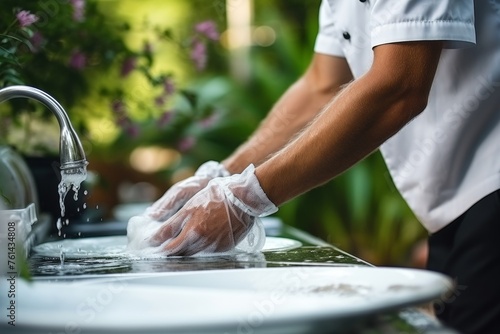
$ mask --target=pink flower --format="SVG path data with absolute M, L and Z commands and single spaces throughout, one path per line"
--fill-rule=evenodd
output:
M 38 16 L 35 15 L 26 10 L 20 10 L 16 15 L 17 20 L 18 20 L 21 27 L 27 27 L 31 25 L 39 20 Z
M 216 124 L 219 118 L 217 114 L 213 114 L 199 121 L 200 126 L 203 128 L 209 128 Z
M 45 39 L 40 31 L 36 31 L 30 39 L 31 45 L 31 51 L 34 53 L 36 53 L 40 51 L 45 43 Z
M 168 78 L 165 78 L 163 83 L 164 93 L 168 96 L 172 95 L 175 91 L 175 86 L 173 81 L 170 77 L 166 77 Z
M 73 20 L 77 22 L 81 22 L 84 21 L 85 17 L 85 0 L 70 0 L 71 4 L 73 7 Z
M 212 20 L 208 20 L 198 23 L 195 27 L 195 31 L 203 35 L 212 40 L 213 40 L 217 41 L 218 40 L 220 36 L 216 26 L 215 22 L 211 21 Z
M 113 101 L 111 105 L 111 108 L 114 114 L 118 116 L 124 115 L 126 112 L 126 107 L 123 101 L 117 99 Z
M 157 96 L 154 100 L 156 106 L 160 107 L 164 105 L 166 101 L 166 97 L 163 95 L 159 96 Z
M 163 79 L 163 90 L 162 94 L 156 97 L 154 101 L 155 101 L 156 106 L 161 107 L 165 104 L 169 96 L 173 95 L 175 93 L 175 89 L 176 89 L 172 79 L 169 77 L 167 77 Z
M 187 136 L 189 137 L 185 137 L 180 140 L 177 145 L 177 149 L 182 152 L 184 152 L 188 151 L 193 148 L 196 142 L 196 139 L 192 136 Z
M 159 127 L 163 127 L 169 124 L 173 118 L 174 111 L 172 110 L 167 110 L 169 111 L 165 111 L 160 117 L 157 122 L 157 124 Z
M 124 77 L 128 76 L 136 67 L 136 57 L 132 56 L 127 58 L 126 58 L 122 65 L 121 70 L 121 76 Z
M 129 137 L 135 138 L 139 136 L 140 132 L 140 131 L 139 127 L 131 122 L 129 122 L 129 124 L 125 127 L 125 131 Z
M 85 54 L 79 51 L 73 51 L 73 52 L 70 58 L 69 65 L 72 69 L 73 68 L 77 70 L 83 70 L 86 66 L 87 62 L 87 58 Z
M 195 63 L 196 67 L 198 70 L 202 70 L 206 67 L 207 59 L 206 45 L 201 41 L 199 39 L 195 39 L 193 42 L 191 52 L 191 58 Z
M 137 137 L 140 133 L 140 129 L 138 125 L 133 123 L 133 122 L 127 114 L 127 107 L 125 103 L 120 99 L 115 99 L 111 104 L 111 109 L 114 114 L 116 123 L 128 136 L 133 138 Z
M 155 98 L 155 105 L 158 107 L 160 107 L 164 105 L 165 103 L 165 96 L 161 95 L 156 97 Z

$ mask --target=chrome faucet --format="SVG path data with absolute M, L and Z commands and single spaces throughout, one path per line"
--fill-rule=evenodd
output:
M 10 86 L 0 90 L 0 103 L 13 98 L 31 98 L 45 105 L 56 117 L 60 127 L 60 168 L 62 173 L 67 174 L 80 174 L 86 170 L 87 161 L 85 155 L 82 145 L 72 125 L 66 112 L 60 104 L 52 97 L 48 94 L 36 88 L 25 86 Z
M 61 180 L 58 187 L 59 198 L 61 210 L 61 217 L 65 216 L 65 207 L 64 202 L 66 195 L 71 188 L 74 192 L 74 199 L 77 200 L 81 183 L 86 179 L 87 173 L 86 167 L 88 163 L 81 143 L 73 127 L 66 112 L 60 104 L 52 97 L 48 94 L 36 88 L 25 86 L 10 86 L 0 90 L 0 103 L 13 98 L 31 98 L 43 104 L 55 115 L 60 127 L 60 160 Z M 59 234 L 61 231 L 58 224 Z

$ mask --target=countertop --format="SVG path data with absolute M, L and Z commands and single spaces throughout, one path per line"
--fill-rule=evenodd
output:
M 370 266 L 372 265 L 327 243 L 305 232 L 284 224 L 278 218 L 265 218 L 266 236 L 281 237 L 297 240 L 302 243 L 301 247 L 289 250 L 252 254 L 245 254 L 226 256 L 202 257 L 192 257 L 148 260 L 108 259 L 91 258 L 87 259 L 65 259 L 63 265 L 60 258 L 45 258 L 33 253 L 28 260 L 34 280 L 74 280 L 92 278 L 112 274 L 156 273 L 163 272 L 223 269 L 238 269 L 295 266 Z M 355 333 L 368 334 L 382 333 L 427 334 L 450 334 L 456 332 L 446 328 L 429 315 L 417 308 L 408 308 L 391 313 L 374 316 Z M 73 230 L 67 230 L 69 237 L 78 235 L 88 237 L 118 235 L 126 234 L 126 223 L 120 222 L 105 222 L 72 226 Z

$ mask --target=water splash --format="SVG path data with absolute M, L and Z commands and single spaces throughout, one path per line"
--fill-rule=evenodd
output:
M 66 169 L 61 169 L 61 180 L 58 187 L 59 198 L 61 211 L 61 217 L 64 217 L 65 213 L 65 206 L 64 201 L 67 194 L 72 189 L 74 193 L 73 199 L 76 201 L 78 200 L 78 192 L 80 188 L 81 183 L 86 179 L 87 175 L 86 166 L 81 166 L 83 167 L 78 167 Z
M 61 232 L 62 226 L 61 218 L 58 218 L 57 223 L 56 221 L 56 226 L 58 231 L 58 235 L 61 236 Z
M 65 257 L 65 251 L 64 253 L 63 249 L 61 249 L 60 254 L 60 265 L 62 266 L 64 265 Z

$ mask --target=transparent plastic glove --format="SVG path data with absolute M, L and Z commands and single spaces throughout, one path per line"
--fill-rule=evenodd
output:
M 265 234 L 259 218 L 276 212 L 277 208 L 267 197 L 260 185 L 255 173 L 254 165 L 250 165 L 243 173 L 233 175 L 229 177 L 212 179 L 205 188 L 200 191 L 194 196 L 173 216 L 162 225 L 152 236 L 148 241 L 150 246 L 158 246 L 160 252 L 166 255 L 190 255 L 202 253 L 213 253 L 230 252 L 243 241 L 250 247 L 261 249 L 265 241 Z M 255 225 L 258 229 L 249 234 Z
M 170 187 L 161 198 L 156 201 L 153 205 L 146 209 L 146 215 L 151 217 L 156 220 L 164 221 L 172 216 L 195 194 L 206 186 L 211 179 L 218 177 L 229 176 L 230 174 L 221 163 L 213 161 L 208 161 L 201 165 L 196 172 L 195 175 L 177 183 Z

